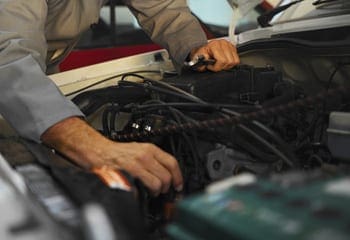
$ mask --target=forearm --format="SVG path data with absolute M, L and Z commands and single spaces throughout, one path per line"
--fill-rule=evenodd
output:
M 111 144 L 109 140 L 96 131 L 83 120 L 77 117 L 72 117 L 61 121 L 51 127 L 46 131 L 45 131 L 41 137 L 43 143 L 55 149 L 84 168 L 89 169 L 94 166 L 102 165 L 106 162 L 100 156 L 106 156 L 106 150 L 102 148 Z
M 165 193 L 172 184 L 178 190 L 182 190 L 182 176 L 177 162 L 173 157 L 152 144 L 144 143 L 120 143 L 112 141 L 104 137 L 85 122 L 78 118 L 74 117 L 63 120 L 50 128 L 43 134 L 41 138 L 44 143 L 55 149 L 84 168 L 88 169 L 105 166 L 111 169 L 122 169 L 126 171 L 136 178 L 139 178 L 153 193 L 157 195 L 161 192 Z

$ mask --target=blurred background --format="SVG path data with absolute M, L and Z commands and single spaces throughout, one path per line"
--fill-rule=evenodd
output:
M 153 43 L 145 33 L 140 28 L 136 20 L 127 7 L 123 4 L 121 0 L 110 0 L 101 10 L 100 20 L 81 36 L 80 40 L 73 51 L 60 65 L 60 71 L 65 71 L 102 62 L 160 49 L 161 47 Z M 191 10 L 201 23 L 209 39 L 226 36 L 228 36 L 228 32 L 229 26 L 233 20 L 233 11 L 228 1 L 224 0 L 217 1 L 207 0 L 187 0 Z M 256 18 L 261 14 L 270 10 L 280 2 L 279 0 L 271 0 L 267 1 L 263 1 L 258 5 L 246 16 L 233 24 L 237 25 L 236 31 L 241 31 L 257 27 Z

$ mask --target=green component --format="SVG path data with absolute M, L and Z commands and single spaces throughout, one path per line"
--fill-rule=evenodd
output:
M 217 193 L 207 193 L 186 199 L 179 203 L 175 221 L 166 229 L 171 239 L 178 240 L 236 239 L 255 240 L 296 240 L 343 240 L 350 239 L 350 176 L 326 181 L 316 181 L 298 186 L 284 187 L 279 184 L 265 180 L 260 180 L 252 185 L 231 188 Z

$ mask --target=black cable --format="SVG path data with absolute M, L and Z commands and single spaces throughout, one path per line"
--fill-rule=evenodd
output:
M 333 81 L 335 76 L 341 68 L 345 66 L 349 66 L 350 64 L 350 63 L 345 62 L 343 63 L 338 63 L 337 65 L 331 74 L 327 82 L 326 89 L 328 90 L 330 87 Z
M 338 72 L 342 67 L 350 65 L 350 62 L 339 62 L 329 77 L 328 82 L 327 80 L 326 91 L 328 92 L 336 75 Z M 323 101 L 322 106 L 322 120 L 326 113 L 326 109 L 328 100 L 326 97 Z M 319 138 L 319 142 L 321 142 L 323 137 L 324 131 L 324 125 L 326 124 L 324 124 L 321 126 L 321 130 Z M 325 121 L 324 119 L 323 121 Z
M 250 141 L 242 137 L 238 140 L 240 141 L 236 143 L 239 147 L 240 148 L 251 154 L 251 155 L 257 159 L 258 159 L 263 162 L 272 163 L 277 161 L 278 159 L 278 157 L 272 153 L 273 154 L 267 153 L 258 148 L 256 144 L 254 144 Z M 253 162 L 255 161 L 250 160 Z
M 252 136 L 262 144 L 269 149 L 275 154 L 279 157 L 290 167 L 294 167 L 294 163 L 283 153 L 273 145 L 260 136 L 250 129 L 243 125 L 239 126 L 247 133 Z
M 283 160 L 288 166 L 293 167 L 294 165 L 292 161 L 290 161 L 288 157 L 274 146 L 268 142 L 260 136 L 258 134 L 247 127 L 243 125 L 239 125 L 240 128 L 245 132 L 254 138 L 261 144 L 263 145 L 269 149 Z M 271 135 L 273 135 L 272 131 L 267 128 L 267 127 L 263 127 L 264 131 Z M 274 137 L 274 139 L 277 139 L 277 143 L 278 142 L 282 145 L 284 145 L 282 141 L 279 137 Z M 178 113 L 179 114 L 183 114 L 180 110 Z M 260 127 L 261 127 L 262 124 L 256 124 Z M 151 100 L 146 102 L 156 102 Z M 294 157 L 292 158 L 295 159 L 295 158 L 292 154 L 288 154 Z M 177 109 L 173 109 L 173 111 L 178 111 Z M 166 106 L 166 103 L 164 103 L 164 106 Z M 196 151 L 197 153 L 198 155 L 198 151 Z M 286 149 L 286 148 L 287 147 L 283 148 Z
M 271 149 L 274 152 L 276 152 L 275 147 L 272 145 L 268 146 L 266 143 L 266 141 L 262 142 L 261 141 L 262 138 L 259 135 L 252 131 L 250 131 L 250 129 L 245 126 L 243 128 L 243 125 L 239 125 L 240 129 L 241 128 L 247 133 L 252 136 L 260 142 Z M 200 104 L 205 104 L 206 106 L 211 105 L 206 102 L 188 93 L 186 93 L 186 99 L 188 99 L 196 102 Z M 228 112 L 237 116 L 241 115 L 239 114 L 241 113 L 234 112 L 230 110 L 226 109 L 222 109 L 222 111 Z M 261 127 L 262 124 L 256 124 L 255 120 L 253 123 L 255 124 L 259 127 Z M 278 137 L 275 136 L 271 136 L 275 139 L 280 140 Z M 281 155 L 283 155 L 280 151 L 278 154 Z M 288 157 L 284 156 L 283 159 L 288 159 L 286 158 Z M 288 164 L 292 161 L 287 160 Z M 273 131 L 269 131 L 270 134 Z
M 187 142 L 187 146 L 189 147 L 192 158 L 194 161 L 196 171 L 196 175 L 200 178 L 199 170 L 200 158 L 198 149 L 196 144 L 193 144 L 194 140 L 193 142 L 191 141 L 189 136 L 184 132 L 182 132 L 181 135 L 185 140 Z M 168 106 L 167 108 L 174 118 L 175 120 L 178 124 L 187 123 L 196 123 L 196 120 L 193 119 L 187 116 L 177 109 Z M 144 102 L 147 103 L 155 103 L 164 104 L 165 106 L 166 103 L 159 100 L 152 100 Z
M 104 135 L 109 136 L 110 136 L 110 132 L 108 117 L 109 117 L 110 111 L 109 107 L 108 106 L 104 111 L 102 115 L 102 126 Z
M 160 106 L 156 109 L 157 110 L 159 110 L 159 107 L 162 107 L 162 106 L 169 109 L 168 110 L 172 113 L 175 113 L 176 115 L 177 116 L 181 116 L 185 121 L 186 122 L 190 122 L 195 123 L 196 121 L 196 120 L 186 115 L 182 112 L 177 109 L 172 107 L 173 106 L 168 106 L 167 103 L 164 102 L 160 100 L 150 100 L 145 102 L 143 103 L 145 104 L 149 104 L 158 103 L 156 104 Z M 138 108 L 144 105 L 137 105 L 139 106 L 135 106 Z M 179 119 L 178 123 L 184 123 Z
M 340 0 L 318 0 L 314 2 L 313 1 L 313 5 L 315 5 L 315 6 L 323 4 L 328 3 L 339 1 Z
M 195 101 L 198 102 L 205 103 L 205 101 L 179 88 L 165 82 L 161 81 L 156 81 L 148 78 L 144 80 L 147 81 L 148 81 L 154 84 L 156 84 L 160 85 L 164 87 L 166 87 L 170 90 L 172 90 L 184 95 L 185 95 L 191 98 Z
M 270 22 L 273 18 L 273 17 L 282 12 L 286 10 L 292 6 L 305 0 L 297 0 L 295 1 L 294 1 L 285 5 L 279 6 L 264 14 L 263 14 L 257 18 L 257 20 L 261 27 L 267 27 L 271 26 L 270 23 Z
M 126 78 L 132 76 L 132 77 L 136 77 L 141 79 L 144 80 L 145 78 L 145 77 L 136 73 L 130 72 L 131 73 L 126 73 L 122 76 L 121 81 L 126 81 Z
M 247 127 L 240 124 L 239 127 L 241 128 L 247 133 L 253 137 L 265 146 L 269 148 L 272 152 L 276 153 L 276 155 L 280 156 L 287 165 L 292 166 L 293 166 L 292 160 L 291 162 L 286 155 L 285 155 L 274 146 L 266 141 L 256 133 Z M 207 106 L 211 105 L 206 102 L 197 97 L 196 97 L 191 94 L 186 92 L 185 98 L 191 101 L 193 101 L 203 105 Z M 274 134 L 272 130 L 268 131 L 267 132 L 268 127 L 264 127 L 263 129 L 265 133 L 271 134 L 273 139 L 274 139 L 281 144 L 286 151 L 288 148 L 280 138 Z M 222 108 L 221 110 L 228 113 L 233 114 L 236 116 L 240 116 L 240 113 L 235 112 L 231 110 Z M 255 121 L 252 122 L 260 128 L 264 124 L 262 124 Z M 295 161 L 295 156 L 289 151 L 288 150 L 290 157 L 292 157 Z M 174 87 L 180 94 L 183 94 L 182 90 L 180 91 Z M 143 78 L 142 76 L 138 76 L 134 74 L 131 75 L 134 76 Z M 157 88 L 155 89 L 161 90 L 161 88 Z M 175 90 L 172 87 L 171 90 Z M 166 87 L 170 88 L 169 86 Z
M 163 128 L 158 129 L 154 129 L 153 131 L 142 134 L 129 134 L 116 136 L 115 140 L 125 141 L 126 140 L 132 140 L 146 137 L 163 135 L 164 134 L 171 134 L 173 133 L 197 129 L 195 130 L 207 129 L 213 127 L 220 127 L 229 124 L 232 126 L 236 126 L 244 122 L 249 122 L 257 119 L 275 116 L 284 112 L 288 112 L 299 108 L 312 105 L 323 100 L 324 98 L 337 96 L 342 95 L 349 92 L 349 88 L 345 87 L 338 87 L 338 88 L 329 90 L 328 92 L 321 92 L 314 96 L 296 100 L 290 103 L 267 108 L 257 111 L 243 114 L 240 116 L 228 118 L 220 118 L 202 121 L 201 121 L 196 124 L 182 124 L 178 126 L 170 126 Z
M 175 145 L 174 138 L 173 136 L 170 136 L 169 139 L 170 148 L 173 156 L 177 156 L 175 155 L 176 153 L 176 149 Z
M 146 85 L 137 83 L 129 82 L 129 84 L 131 84 L 135 86 L 141 86 L 151 90 L 157 91 L 163 93 L 169 94 L 174 96 L 174 95 L 181 98 L 185 98 L 187 100 L 192 101 L 199 102 L 204 105 L 206 104 L 205 102 L 197 98 L 197 99 L 190 96 L 186 93 L 186 96 L 183 96 L 183 93 L 176 94 L 167 90 L 150 85 Z M 292 164 L 286 156 L 283 156 L 283 153 L 282 153 L 272 145 L 268 146 L 266 143 L 270 144 L 251 130 L 252 129 L 246 129 L 248 128 L 244 127 L 244 131 L 251 135 L 260 142 L 269 147 L 272 151 L 273 152 L 286 162 L 289 166 L 292 166 Z M 142 76 L 134 73 L 123 74 L 123 79 L 124 79 L 128 76 L 132 76 L 141 77 L 139 78 L 146 79 Z M 264 132 L 269 132 L 269 136 L 270 135 L 274 136 L 271 132 L 272 131 L 266 131 Z M 273 138 L 278 141 L 277 142 L 281 143 L 276 137 L 276 136 Z M 333 73 L 333 77 L 337 73 Z
M 273 145 L 268 142 L 254 131 L 253 131 L 245 125 L 241 124 L 238 124 L 237 127 L 247 134 L 254 138 L 256 140 L 261 144 L 265 146 L 265 147 L 269 149 L 278 156 L 290 166 L 293 166 L 293 163 L 292 165 L 290 164 L 291 162 L 285 154 L 280 151 Z M 231 116 L 237 117 L 241 116 L 241 115 L 235 112 L 233 112 L 232 111 Z M 261 125 L 257 125 L 258 127 Z M 241 140 L 242 142 L 242 139 Z
M 196 174 L 199 178 L 199 165 L 200 161 L 199 157 L 198 150 L 193 144 L 190 140 L 189 136 L 184 132 L 182 132 L 181 135 L 185 140 L 187 143 L 187 147 L 188 145 L 191 154 L 194 161 L 196 172 Z M 189 121 L 194 122 L 194 120 L 192 119 L 188 119 L 182 112 L 170 107 L 168 107 L 168 109 L 175 119 L 178 124 L 185 123 L 186 123 Z M 153 100 L 150 101 L 154 102 L 158 102 L 162 103 L 161 101 Z M 185 122 L 181 121 L 181 117 L 184 121 Z
M 298 138 L 295 145 L 295 146 L 297 150 L 301 145 L 305 139 L 313 133 L 314 133 L 318 123 L 319 119 L 319 113 L 320 109 L 318 108 L 317 107 L 316 112 L 313 117 L 309 126 L 306 130 L 304 130 L 302 135 Z
M 111 112 L 110 123 L 110 134 L 114 134 L 112 133 L 115 132 L 116 128 L 115 127 L 115 122 L 117 115 L 119 112 L 119 106 L 117 105 L 113 105 L 112 108 L 113 108 Z
M 253 121 L 257 126 L 267 134 L 271 137 L 272 137 L 275 142 L 280 146 L 285 153 L 289 156 L 287 157 L 293 159 L 290 161 L 295 162 L 298 160 L 288 144 L 277 134 L 271 129 L 267 127 L 263 124 L 257 121 Z
M 192 102 L 193 102 L 193 98 L 187 96 L 182 94 L 180 94 L 176 92 L 170 91 L 163 88 L 157 87 L 149 84 L 139 83 L 128 81 L 124 80 L 126 81 L 122 81 L 123 84 L 128 84 L 136 87 L 140 87 L 145 89 L 147 90 L 151 90 L 156 92 L 165 94 L 171 96 L 178 97 L 184 100 L 186 100 Z
M 147 73 L 157 73 L 162 74 L 162 71 L 154 70 L 139 70 L 141 71 L 128 72 L 130 73 L 117 74 L 107 78 L 100 80 L 97 82 L 84 87 L 75 91 L 71 92 L 67 94 L 65 94 L 66 97 L 74 95 L 90 88 L 98 85 L 113 79 L 120 77 L 122 77 L 127 74 Z
M 257 127 L 270 136 L 276 142 L 281 146 L 282 146 L 283 150 L 288 153 L 289 156 L 287 156 L 279 150 L 273 145 L 266 141 L 259 135 L 255 132 L 250 129 L 246 126 L 242 124 L 236 126 L 240 128 L 244 131 L 253 137 L 266 147 L 268 148 L 283 160 L 286 164 L 290 166 L 294 166 L 293 161 L 296 161 L 296 158 L 292 151 L 289 148 L 288 144 L 284 142 L 284 140 L 279 137 L 275 132 L 263 124 L 255 120 L 251 122 Z M 237 117 L 241 116 L 241 114 L 227 109 L 224 109 L 224 113 L 225 112 L 232 115 Z M 288 159 L 291 158 L 292 160 Z
M 184 96 L 182 92 L 180 93 L 176 93 L 160 88 L 150 85 L 144 85 L 140 83 L 125 81 L 125 77 L 129 76 L 133 76 L 138 77 L 144 79 L 144 77 L 140 75 L 134 74 L 127 74 L 122 78 L 123 83 L 128 83 L 135 86 L 141 86 L 147 89 L 154 90 L 158 91 L 159 92 L 168 94 L 182 98 L 187 99 L 185 100 L 193 101 L 199 104 L 206 105 L 204 106 L 209 106 L 209 104 L 202 100 L 188 93 Z M 292 161 L 288 159 L 288 157 L 276 148 L 276 147 L 269 143 L 256 133 L 247 127 L 241 124 L 238 126 L 244 130 L 242 131 L 244 131 L 253 137 L 266 147 L 268 148 L 278 156 L 289 166 L 293 166 L 293 165 Z M 221 109 L 224 111 L 237 116 L 240 116 L 240 113 L 234 112 L 228 109 Z M 277 139 L 277 142 L 281 142 L 280 139 L 272 134 L 272 138 Z M 256 122 L 254 124 L 261 128 L 261 124 L 256 124 Z M 271 134 L 272 131 L 269 131 L 266 133 Z M 285 150 L 288 147 L 284 147 Z M 290 154 L 288 155 L 292 156 L 294 155 Z
M 172 103 L 156 104 L 138 105 L 137 108 L 140 109 L 154 108 L 167 107 L 174 107 L 183 109 L 184 108 L 194 107 L 197 108 L 208 108 L 211 110 L 217 110 L 222 108 L 245 109 L 253 109 L 258 110 L 256 109 L 261 109 L 261 107 L 253 105 L 243 105 L 227 104 L 213 103 L 215 104 L 208 103 L 204 105 L 204 104 L 199 103 L 171 102 Z

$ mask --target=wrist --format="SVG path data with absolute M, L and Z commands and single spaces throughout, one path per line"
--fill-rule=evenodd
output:
M 101 134 L 88 125 L 85 121 L 77 117 L 71 117 L 57 123 L 44 132 L 41 138 L 44 144 L 53 148 L 73 161 L 84 168 L 89 169 L 94 166 L 102 165 L 103 159 L 100 159 L 107 146 L 111 144 L 109 140 L 101 135 Z

